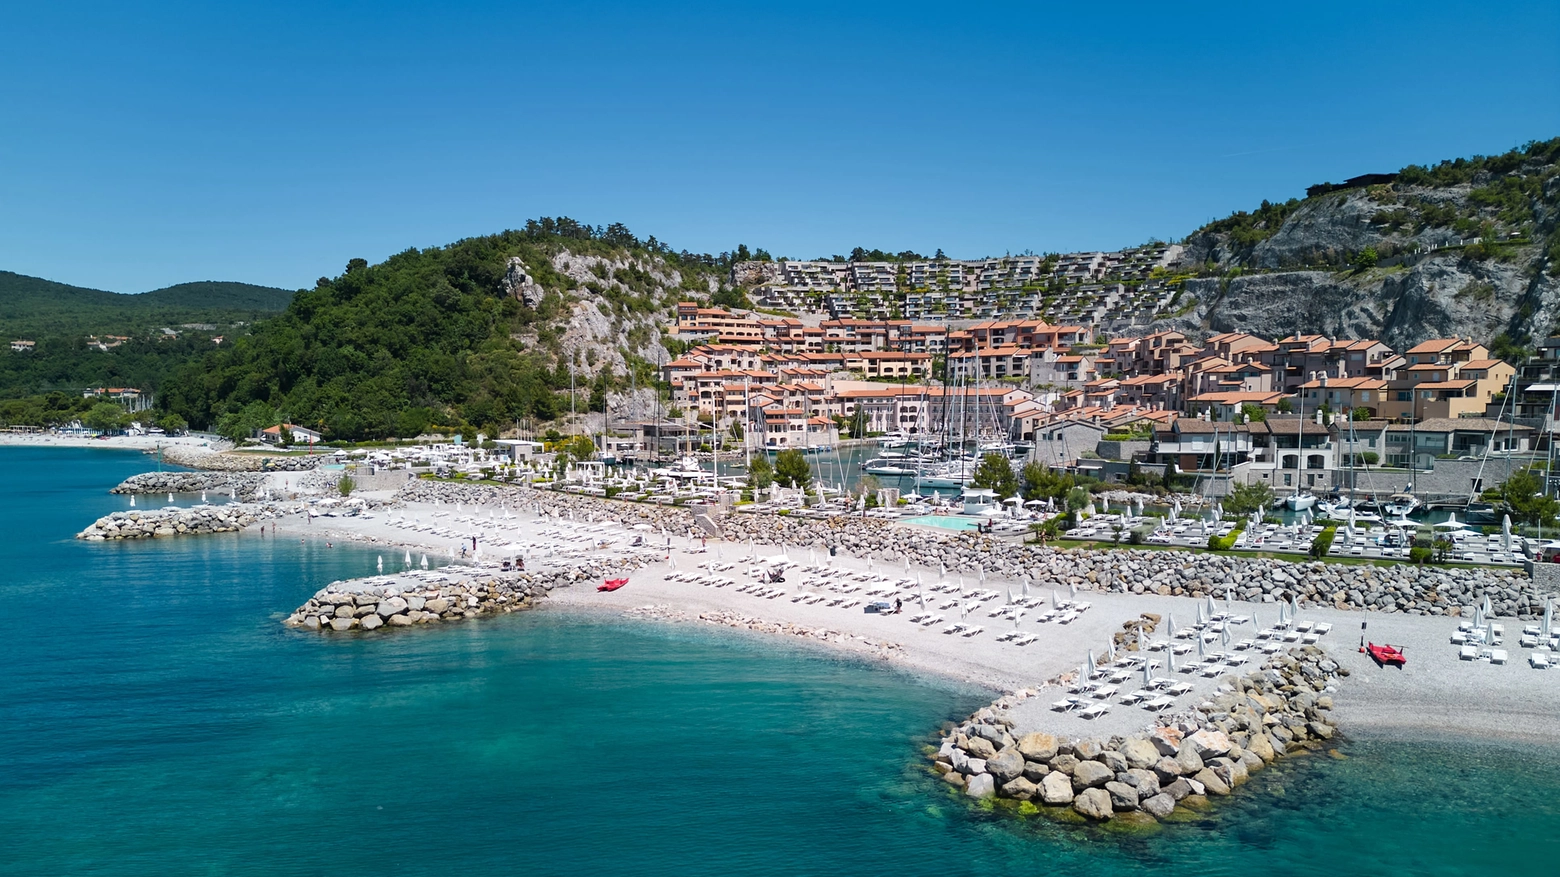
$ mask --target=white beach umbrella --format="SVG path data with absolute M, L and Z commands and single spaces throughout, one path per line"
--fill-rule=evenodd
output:
M 403 562 L 403 566 L 410 567 L 413 562 L 409 550 L 407 550 L 404 555 Z
M 1089 650 L 1086 655 L 1087 678 L 1094 678 L 1098 673 L 1097 666 L 1092 654 L 1092 650 Z
M 1552 598 L 1546 598 L 1541 631 L 1544 639 L 1549 639 L 1552 635 L 1553 609 Z
M 1483 626 L 1483 617 L 1482 607 L 1476 605 L 1474 611 L 1473 625 L 1475 628 L 1479 628 Z
M 1151 685 L 1154 677 L 1152 662 L 1145 657 L 1143 661 L 1143 675 L 1142 680 L 1144 688 Z
M 1217 613 L 1217 608 L 1211 593 L 1206 598 L 1207 614 L 1210 619 Z
M 1166 634 L 1171 637 L 1175 634 L 1176 626 L 1173 613 L 1167 614 L 1166 627 Z
M 1076 583 L 1070 583 L 1069 587 L 1070 591 L 1070 597 L 1075 599 L 1077 595 L 1077 587 Z
M 132 494 L 130 497 L 130 506 L 135 508 L 136 502 L 135 495 Z
M 1196 636 L 1198 657 L 1202 659 L 1206 658 L 1206 646 L 1204 637 L 1201 631 L 1199 631 Z
M 1053 587 L 1052 592 L 1052 609 L 1059 609 L 1060 601 L 1058 593 Z
M 1166 651 L 1167 671 L 1172 674 L 1176 671 L 1175 664 L 1174 648 L 1168 648 Z
M 1200 628 L 1204 626 L 1205 622 L 1203 610 L 1201 603 L 1196 604 L 1196 627 Z
M 1228 624 L 1221 629 L 1221 640 L 1224 648 L 1229 649 L 1231 637 Z
M 1024 574 L 1021 579 L 1022 592 L 1022 596 L 1029 597 L 1029 589 L 1031 580 L 1029 574 Z
M 1144 627 L 1140 624 L 1137 628 L 1138 640 L 1138 650 L 1141 654 L 1146 655 L 1148 648 L 1148 644 Z
M 1493 609 L 1492 602 L 1489 596 L 1487 594 L 1483 600 L 1482 606 L 1484 614 L 1487 617 L 1493 616 Z
M 1257 614 L 1254 610 L 1251 616 L 1253 629 L 1259 631 L 1262 629 Z
M 1112 637 L 1107 640 L 1107 655 L 1110 662 L 1114 663 L 1116 659 L 1116 650 L 1114 644 L 1114 638 Z
M 808 552 L 808 565 L 812 566 L 816 565 L 816 553 L 814 548 L 809 547 Z
M 421 569 L 425 570 L 429 569 L 429 564 L 428 559 L 426 554 L 422 554 L 420 564 Z
M 174 502 L 174 495 L 171 491 L 167 496 L 168 503 Z

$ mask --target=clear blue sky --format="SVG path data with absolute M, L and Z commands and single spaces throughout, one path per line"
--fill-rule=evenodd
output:
M 340 272 L 345 262 L 497 231 L 545 214 L 627 226 L 680 248 L 717 253 L 742 243 L 801 259 L 848 251 L 856 245 L 962 256 L 1121 247 L 1156 237 L 1174 240 L 1208 219 L 1302 193 L 1306 184 L 1509 147 L 1560 134 L 1560 4 L 1545 2 L 1355 4 L 912 4 L 400 3 L 16 3 L 7 8 L 0 40 L 0 268 L 116 291 L 139 291 L 185 280 L 224 279 L 297 287 Z

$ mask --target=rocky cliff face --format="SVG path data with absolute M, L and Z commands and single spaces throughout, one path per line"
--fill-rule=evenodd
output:
M 1211 224 L 1187 238 L 1186 262 L 1205 276 L 1187 281 L 1183 293 L 1191 307 L 1166 325 L 1197 334 L 1239 330 L 1276 338 L 1299 331 L 1346 337 L 1378 337 L 1402 349 L 1434 336 L 1462 335 L 1488 341 L 1503 333 L 1517 340 L 1545 336 L 1560 322 L 1560 178 L 1555 141 L 1495 158 L 1427 169 L 1405 169 L 1394 182 L 1325 193 Z

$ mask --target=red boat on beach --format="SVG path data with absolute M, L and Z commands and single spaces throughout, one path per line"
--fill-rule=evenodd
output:
M 1370 642 L 1366 649 L 1367 653 L 1381 666 L 1393 665 L 1401 667 L 1406 666 L 1406 657 L 1401 648 L 1385 644 L 1378 645 Z
M 610 592 L 615 591 L 627 584 L 629 580 L 626 578 L 618 578 L 616 579 L 608 579 L 603 582 L 605 583 L 597 587 L 598 592 Z

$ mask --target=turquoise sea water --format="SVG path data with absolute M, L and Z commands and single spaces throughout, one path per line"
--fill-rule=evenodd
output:
M 1264 773 L 1242 794 L 1203 819 L 1136 838 L 1003 817 L 968 806 L 918 769 L 917 747 L 937 722 L 969 711 L 981 698 L 874 667 L 717 630 L 535 613 L 381 637 L 327 637 L 283 630 L 277 619 L 330 578 L 371 572 L 376 551 L 232 535 L 120 545 L 76 543 L 69 537 L 97 515 L 123 506 L 106 487 L 145 466 L 144 457 L 99 451 L 0 449 L 0 531 L 6 534 L 4 670 L 0 677 L 0 874 L 59 875 L 394 874 L 921 874 L 1470 875 L 1539 873 L 1560 859 L 1560 753 L 1460 743 L 1345 742 L 1346 760 L 1312 756 Z

